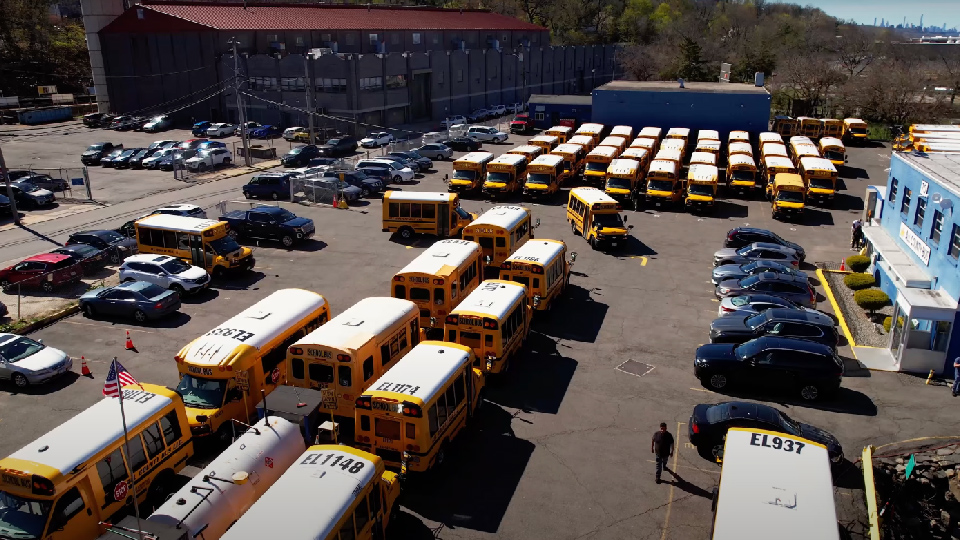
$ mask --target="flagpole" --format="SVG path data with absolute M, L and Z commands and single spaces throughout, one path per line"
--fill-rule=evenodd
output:
M 137 522 L 137 533 L 140 540 L 144 540 L 138 503 L 138 497 L 136 483 L 132 468 L 129 462 L 130 458 L 129 441 L 128 430 L 125 418 L 125 412 L 123 406 L 123 390 L 120 381 L 119 371 L 117 368 L 117 357 L 114 357 L 111 370 L 115 372 L 117 376 L 117 383 L 122 422 L 124 435 L 124 444 L 127 462 L 126 466 L 127 472 L 131 480 L 131 489 L 133 496 L 133 502 L 134 510 Z

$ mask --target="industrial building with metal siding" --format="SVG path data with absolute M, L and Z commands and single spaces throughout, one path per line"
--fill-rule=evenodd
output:
M 550 95 L 536 94 L 529 97 L 528 104 L 528 111 L 534 121 L 535 127 L 544 130 L 560 124 L 564 120 L 573 120 L 576 126 L 590 122 L 592 117 L 592 97 L 588 95 Z
M 630 125 L 637 129 L 647 126 L 666 128 L 676 127 L 689 128 L 694 131 L 706 129 L 718 131 L 722 137 L 734 130 L 743 130 L 754 134 L 768 130 L 771 107 L 771 96 L 764 87 L 744 84 L 701 82 L 687 82 L 682 85 L 673 81 L 612 81 L 593 90 L 592 121 L 606 125 Z

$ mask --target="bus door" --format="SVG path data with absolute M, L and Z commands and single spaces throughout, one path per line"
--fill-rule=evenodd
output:
M 212 271 L 214 267 L 214 262 L 217 256 L 212 247 L 208 244 L 203 244 L 204 258 L 204 262 L 203 267 L 208 271 Z
M 437 234 L 441 237 L 447 237 L 450 233 L 450 211 L 448 203 L 439 203 L 437 206 Z
M 191 265 L 207 268 L 210 266 L 205 262 L 204 251 L 204 247 L 201 235 L 190 234 L 189 239 L 190 237 Z M 211 259 L 209 265 L 213 264 Z

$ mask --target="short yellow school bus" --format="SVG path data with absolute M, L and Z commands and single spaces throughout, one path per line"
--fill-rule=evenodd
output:
M 727 154 L 727 158 L 729 162 L 730 156 L 741 154 L 750 156 L 752 158 L 754 156 L 752 146 L 747 142 L 733 142 L 728 145 Z
M 549 153 L 560 144 L 560 139 L 555 136 L 547 134 L 543 134 L 531 138 L 528 142 L 529 145 L 541 147 L 543 155 Z
M 615 126 L 611 129 L 610 136 L 615 136 L 624 138 L 627 141 L 631 141 L 634 137 L 633 135 L 634 131 L 633 127 L 625 125 L 619 125 Z
M 783 173 L 775 175 L 773 182 L 768 187 L 768 195 L 771 200 L 772 208 L 772 217 L 776 219 L 788 216 L 803 217 L 805 202 L 806 188 L 802 178 L 796 174 Z
M 220 539 L 225 540 L 260 540 L 268 538 L 281 538 L 285 540 L 382 540 L 390 523 L 392 513 L 400 493 L 400 479 L 398 474 L 387 470 L 382 459 L 374 454 L 342 445 L 316 445 L 308 448 L 296 461 L 243 515 Z
M 776 116 L 773 123 L 772 130 L 786 137 L 800 133 L 800 123 L 798 119 L 795 119 L 789 116 Z
M 606 172 L 610 164 L 617 156 L 619 152 L 616 147 L 606 146 L 599 146 L 587 154 L 585 161 L 584 180 L 596 186 L 601 186 L 606 178 Z
M 566 141 L 569 144 L 576 144 L 582 146 L 586 152 L 590 152 L 596 145 L 596 141 L 592 137 L 588 135 L 575 135 Z
M 734 154 L 728 159 L 726 179 L 728 188 L 739 193 L 742 196 L 756 191 L 762 188 L 757 182 L 757 167 L 752 157 L 745 154 Z
M 796 119 L 799 123 L 799 133 L 800 135 L 812 138 L 818 138 L 821 134 L 823 126 L 820 120 L 812 117 L 801 116 Z
M 463 239 L 478 242 L 481 247 L 485 270 L 498 270 L 501 262 L 506 259 L 508 255 L 533 237 L 533 230 L 536 226 L 532 221 L 531 212 L 528 208 L 514 205 L 503 205 L 490 208 L 465 228 L 463 234 Z
M 104 398 L 39 438 L 0 461 L 0 536 L 11 539 L 58 540 L 95 540 L 105 531 L 100 522 L 107 522 L 134 500 L 131 479 L 135 484 L 138 504 L 150 497 L 161 499 L 177 488 L 171 482 L 194 452 L 183 403 L 175 391 L 159 386 L 144 384 L 124 387 L 123 404 L 129 442 L 125 444 L 118 398 Z
M 717 166 L 717 155 L 713 153 L 709 152 L 696 151 L 691 154 L 690 162 L 689 165 L 692 166 L 698 164 Z
M 689 167 L 687 179 L 687 193 L 685 201 L 686 208 L 691 211 L 695 211 L 712 210 L 715 206 L 718 188 L 718 171 L 717 167 L 712 165 L 694 164 Z
M 419 309 L 412 301 L 387 297 L 368 297 L 358 302 L 319 328 L 289 345 L 286 356 L 286 385 L 321 391 L 321 408 L 325 413 L 353 419 L 355 399 L 376 379 L 420 341 Z
M 329 306 L 324 296 L 302 289 L 281 289 L 264 298 L 182 348 L 175 357 L 180 377 L 176 390 L 184 400 L 192 434 L 197 437 L 215 435 L 224 441 L 230 439 L 234 432 L 232 420 L 247 422 L 255 416 L 257 403 L 262 399 L 261 392 L 269 394 L 281 383 L 283 363 L 288 345 L 327 322 L 330 316 Z
M 523 190 L 524 196 L 531 199 L 554 195 L 559 192 L 560 187 L 568 175 L 564 169 L 564 158 L 558 155 L 546 154 L 535 159 L 528 167 L 527 178 Z
M 463 193 L 479 191 L 486 175 L 486 165 L 495 158 L 493 153 L 477 151 L 466 154 L 453 162 L 453 175 L 448 184 L 448 192 L 455 193 Z
M 682 198 L 683 184 L 679 176 L 680 168 L 675 161 L 671 161 L 655 159 L 650 166 L 646 178 L 646 202 L 657 207 L 680 203 Z
M 856 118 L 846 118 L 843 122 L 844 126 L 843 131 L 842 138 L 848 141 L 866 141 L 868 137 L 868 127 L 867 123 L 860 119 Z
M 719 141 L 711 140 L 702 140 L 697 143 L 694 152 L 706 152 L 714 154 L 715 156 L 719 156 L 721 148 L 721 144 Z
M 820 137 L 832 137 L 837 138 L 842 136 L 843 130 L 843 122 L 838 119 L 826 119 L 820 119 L 822 127 Z
M 777 174 L 798 174 L 798 168 L 790 159 L 780 156 L 770 156 L 763 159 L 762 167 L 763 183 L 765 187 L 769 186 Z
M 588 136 L 593 139 L 593 144 L 594 146 L 598 144 L 602 138 L 606 130 L 605 126 L 603 124 L 595 123 L 584 123 L 576 130 L 575 135 L 583 135 Z
M 252 269 L 256 263 L 251 248 L 240 246 L 232 235 L 228 222 L 164 214 L 155 214 L 139 220 L 134 224 L 139 253 L 167 255 L 179 258 L 188 263 L 204 268 L 215 276 L 225 273 Z
M 482 405 L 485 376 L 471 347 L 454 343 L 435 341 L 424 341 L 414 348 L 401 360 L 377 379 L 356 401 L 355 430 L 355 447 L 379 455 L 387 466 L 398 467 L 405 466 L 407 471 L 422 472 L 444 462 L 451 443 Z
M 582 174 L 582 170 L 584 165 L 584 160 L 587 153 L 583 146 L 575 144 L 560 144 L 550 154 L 562 156 L 564 160 L 563 165 L 564 171 L 569 179 Z
M 761 159 L 765 159 L 767 157 L 779 156 L 780 157 L 789 157 L 789 154 L 785 145 L 780 144 L 776 143 L 768 143 L 763 146 L 761 150 Z
M 623 137 L 610 135 L 612 136 L 605 137 L 598 145 L 598 147 L 612 147 L 617 149 L 617 154 L 621 153 L 627 146 L 629 140 Z
M 532 315 L 532 309 L 527 300 L 526 288 L 516 282 L 496 279 L 485 281 L 458 306 L 446 319 L 444 328 L 447 342 L 460 344 L 472 348 L 483 373 L 502 373 L 508 369 L 511 361 L 519 352 L 529 332 Z
M 823 158 L 830 160 L 836 167 L 843 166 L 846 161 L 845 147 L 843 143 L 839 138 L 833 137 L 822 137 L 818 142 L 818 148 Z
M 527 156 L 519 153 L 507 153 L 496 158 L 487 164 L 487 175 L 482 188 L 483 193 L 492 199 L 521 191 L 527 175 L 527 165 L 529 161 Z
M 658 148 L 658 141 L 654 139 L 642 137 L 639 137 L 633 141 L 632 141 L 629 148 L 640 148 L 645 149 L 652 154 L 656 152 Z
M 699 130 L 697 136 L 697 141 L 698 145 L 701 141 L 716 141 L 718 144 L 720 141 L 719 131 L 714 130 Z
M 475 214 L 469 213 L 461 208 L 459 195 L 455 193 L 398 191 L 390 190 L 383 195 L 382 208 L 382 232 L 398 233 L 405 240 L 411 239 L 417 234 L 427 234 L 443 238 L 459 236 L 462 229 L 475 218 Z
M 658 152 L 666 150 L 670 150 L 678 152 L 682 155 L 685 155 L 686 151 L 688 145 L 686 140 L 681 138 L 670 138 L 663 141 L 659 147 Z
M 758 135 L 758 142 L 761 154 L 763 154 L 765 144 L 770 144 L 770 143 L 783 145 L 784 143 L 782 136 L 778 133 L 772 132 L 763 132 Z
M 833 204 L 837 186 L 838 172 L 831 161 L 823 158 L 811 157 L 805 157 L 800 160 L 799 172 L 807 187 L 807 197 L 821 205 Z
M 627 218 L 620 213 L 617 201 L 598 189 L 590 187 L 570 189 L 566 213 L 567 221 L 571 223 L 572 233 L 581 235 L 594 249 L 623 247 L 627 242 L 628 228 L 625 222 Z
M 666 134 L 665 139 L 678 139 L 683 140 L 685 144 L 689 142 L 690 128 L 670 128 Z
M 456 239 L 445 239 L 434 243 L 395 275 L 392 279 L 392 288 L 391 293 L 394 298 L 410 300 L 419 308 L 421 328 L 434 328 L 442 325 L 443 318 L 468 294 L 480 283 L 480 277 L 482 252 L 479 243 Z
M 604 190 L 607 195 L 619 202 L 622 206 L 628 204 L 634 209 L 638 209 L 639 193 L 639 187 L 642 183 L 643 173 L 641 162 L 631 159 L 614 159 L 608 169 Z
M 640 165 L 640 174 L 641 178 L 646 175 L 646 170 L 652 157 L 652 153 L 646 148 L 636 147 L 632 147 L 626 149 L 619 157 L 619 159 L 626 159 L 638 161 Z
M 672 148 L 668 148 L 665 144 L 657 153 L 654 158 L 655 161 L 667 161 L 675 163 L 678 173 L 683 165 L 683 152 Z
M 738 142 L 750 143 L 750 136 L 748 132 L 744 131 L 737 130 L 735 131 L 731 131 L 728 136 L 728 145 L 733 143 Z
M 791 157 L 797 167 L 799 168 L 800 159 L 807 157 L 821 157 L 818 148 L 812 144 L 800 143 L 797 144 L 791 143 L 790 150 Z
M 501 266 L 501 279 L 520 283 L 526 287 L 529 305 L 538 311 L 549 311 L 562 295 L 569 281 L 569 274 L 577 253 L 572 253 L 570 262 L 566 260 L 567 246 L 563 241 L 539 239 L 527 243 L 511 255 Z
M 545 135 L 551 135 L 557 137 L 561 145 L 562 144 L 566 143 L 573 134 L 574 131 L 572 127 L 568 126 L 554 126 L 544 132 Z
M 505 155 L 513 154 L 517 155 L 521 155 L 525 157 L 528 164 L 541 155 L 549 152 L 543 148 L 543 147 L 531 144 L 523 145 L 515 147 L 508 151 L 507 151 Z
M 637 137 L 640 138 L 647 138 L 651 139 L 655 141 L 660 141 L 662 136 L 663 132 L 662 128 L 649 126 L 641 129 L 641 130 Z

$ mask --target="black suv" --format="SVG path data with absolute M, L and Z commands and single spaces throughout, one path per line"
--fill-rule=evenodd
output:
M 710 343 L 742 343 L 766 335 L 787 338 L 795 338 L 813 341 L 836 348 L 839 337 L 833 320 L 824 314 L 804 310 L 782 309 L 769 309 L 759 314 L 725 316 L 714 320 L 710 327 Z
M 90 145 L 81 155 L 81 162 L 86 165 L 93 165 L 100 164 L 102 158 L 108 155 L 117 149 L 123 149 L 123 144 L 115 144 L 108 142 L 100 142 Z
M 805 258 L 805 250 L 798 244 L 784 239 L 775 233 L 769 230 L 751 227 L 738 227 L 728 231 L 724 244 L 724 248 L 738 248 L 759 242 L 762 243 L 772 243 L 792 248 L 796 251 L 800 262 L 803 262 Z
M 138 250 L 136 239 L 126 237 L 115 231 L 107 230 L 92 230 L 74 233 L 67 240 L 66 245 L 85 244 L 106 252 L 111 263 L 116 264 L 120 263 L 123 259 L 132 254 L 136 254 Z
M 804 400 L 811 401 L 834 392 L 839 388 L 844 371 L 843 362 L 829 346 L 805 340 L 764 336 L 739 345 L 729 344 L 706 344 L 697 348 L 694 366 L 694 373 L 704 386 L 717 391 L 724 391 L 732 385 L 755 387 L 776 391 L 784 389 L 798 392 Z
M 312 159 L 320 156 L 320 151 L 316 145 L 306 145 L 293 148 L 281 158 L 281 164 L 285 167 L 302 167 L 307 166 Z
M 342 173 L 344 182 L 349 185 L 354 186 L 361 190 L 361 198 L 369 198 L 372 194 L 384 192 L 389 181 L 370 174 L 370 171 L 364 170 L 345 171 L 331 170 L 322 172 L 321 177 L 331 177 L 338 178 Z M 389 172 L 386 177 L 389 178 Z
M 319 146 L 319 150 L 321 155 L 330 157 L 350 155 L 354 153 L 358 147 L 357 141 L 351 136 L 343 136 L 329 140 L 324 144 Z

